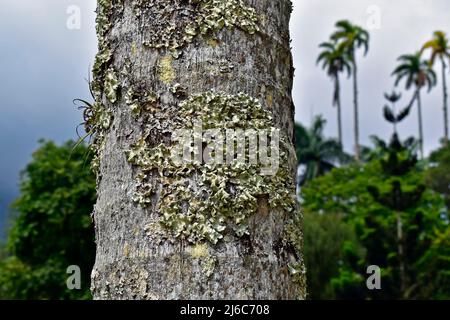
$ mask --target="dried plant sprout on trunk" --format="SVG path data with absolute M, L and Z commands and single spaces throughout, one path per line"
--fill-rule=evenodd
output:
M 97 27 L 99 50 L 93 70 L 92 90 L 96 101 L 86 113 L 86 128 L 93 137 L 92 147 L 95 153 L 93 167 L 97 174 L 98 197 L 94 212 L 96 231 L 97 255 L 92 277 L 92 291 L 95 299 L 305 299 L 305 273 L 302 256 L 301 216 L 297 208 L 295 185 L 296 160 L 293 146 L 294 110 L 291 96 L 293 72 L 288 25 L 292 6 L 290 0 L 166 0 L 98 0 Z M 265 130 L 279 133 L 279 167 L 271 176 L 262 174 L 262 166 L 254 163 L 209 166 L 201 161 L 176 165 L 169 158 L 178 146 L 176 130 L 195 130 L 195 122 L 201 122 L 206 130 Z

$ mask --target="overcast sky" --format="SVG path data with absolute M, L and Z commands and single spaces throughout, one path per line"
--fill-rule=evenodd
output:
M 0 135 L 0 202 L 0 216 L 6 203 L 16 196 L 19 173 L 29 160 L 39 138 L 48 138 L 60 142 L 76 137 L 75 128 L 83 119 L 72 103 L 73 98 L 89 98 L 86 79 L 96 51 L 95 26 L 95 2 L 90 0 L 2 0 L 0 15 Z M 372 26 L 367 22 L 378 20 L 376 14 L 380 12 L 380 28 L 371 30 L 370 52 L 366 58 L 359 57 L 361 106 L 361 131 L 363 143 L 368 144 L 368 136 L 372 134 L 388 137 L 392 128 L 384 122 L 382 116 L 383 92 L 391 90 L 393 82 L 390 75 L 400 54 L 416 52 L 437 28 L 450 32 L 450 2 L 446 0 L 294 0 L 294 12 L 291 25 L 296 72 L 294 94 L 297 121 L 309 124 L 314 114 L 323 114 L 328 120 L 326 134 L 336 136 L 336 113 L 331 104 L 332 84 L 325 73 L 315 66 L 319 43 L 327 39 L 336 21 L 345 18 L 366 27 Z M 438 140 L 443 131 L 442 115 L 441 88 L 437 87 L 430 95 L 423 96 L 426 150 L 430 150 L 438 146 Z M 351 90 L 350 82 L 346 80 L 343 86 L 344 134 L 346 150 L 353 150 Z M 67 27 L 68 9 L 73 4 L 81 9 L 81 28 L 72 30 Z M 415 111 L 401 127 L 400 131 L 403 136 L 417 134 L 417 116 Z M 404 93 L 405 103 L 412 93 Z

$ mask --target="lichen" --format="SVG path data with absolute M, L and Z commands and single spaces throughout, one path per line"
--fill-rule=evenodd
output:
M 141 90 L 133 87 L 130 87 L 127 91 L 125 95 L 125 102 L 130 108 L 133 114 L 136 118 L 140 116 L 143 111 L 152 112 L 156 109 L 158 102 L 158 98 L 156 94 L 152 92 L 146 91 Z
M 210 278 L 214 273 L 215 268 L 217 263 L 217 258 L 209 254 L 208 245 L 205 243 L 198 243 L 191 247 L 190 254 L 193 259 L 200 260 L 202 271 L 206 278 Z
M 192 42 L 194 38 L 200 35 L 204 36 L 210 44 L 211 38 L 219 31 L 224 28 L 231 29 L 238 28 L 252 35 L 259 30 L 258 23 L 259 17 L 255 9 L 247 5 L 241 0 L 177 0 L 163 4 L 155 0 L 135 0 L 133 3 L 136 17 L 141 20 L 141 25 L 146 26 L 148 31 L 143 44 L 148 47 L 158 49 L 165 49 L 170 50 L 174 58 L 178 58 L 181 54 L 182 48 L 187 44 Z M 166 17 L 174 17 L 170 21 Z
M 162 58 L 159 63 L 158 67 L 159 77 L 162 82 L 166 84 L 171 84 L 174 80 L 176 77 L 175 71 L 172 66 L 173 60 L 172 56 L 168 55 Z
M 147 185 L 147 180 L 156 181 L 161 185 L 157 210 L 161 217 L 161 224 L 176 238 L 185 239 L 192 243 L 199 243 L 206 240 L 215 244 L 228 232 L 240 237 L 249 233 L 247 219 L 258 211 L 258 197 L 267 197 L 270 208 L 280 208 L 288 212 L 294 212 L 296 208 L 295 186 L 287 160 L 287 140 L 282 136 L 280 140 L 280 167 L 274 176 L 264 175 L 262 165 L 257 163 L 234 161 L 230 164 L 205 164 L 195 161 L 179 164 L 174 163 L 172 156 L 184 141 L 178 137 L 172 137 L 171 143 L 161 143 L 155 147 L 149 146 L 144 136 L 127 151 L 128 161 L 139 169 L 136 180 L 138 185 L 134 199 L 143 206 L 149 205 L 151 196 L 156 194 L 156 185 Z M 201 121 L 203 129 L 264 130 L 271 133 L 274 129 L 271 112 L 263 109 L 257 100 L 243 93 L 232 95 L 221 92 L 208 91 L 204 93 L 194 95 L 179 104 L 176 119 L 171 119 L 178 129 L 195 130 L 195 121 Z M 155 171 L 158 176 L 148 179 Z
M 162 242 L 167 238 L 167 234 L 164 229 L 161 228 L 161 224 L 155 221 L 145 225 L 144 229 L 145 233 L 149 238 L 152 242 L 157 244 Z
M 111 23 L 110 19 L 115 5 L 116 5 L 121 1 L 107 0 L 98 0 L 98 7 L 96 19 L 96 29 L 99 46 L 99 50 L 96 56 L 93 68 L 93 81 L 92 85 L 95 98 L 100 100 L 102 92 L 107 63 L 112 59 L 112 55 L 107 37 L 107 35 L 111 27 Z
M 93 97 L 95 101 L 92 105 L 87 103 L 84 114 L 85 126 L 86 133 L 92 137 L 90 146 L 94 154 L 91 166 L 96 173 L 100 165 L 100 155 L 104 145 L 104 139 L 106 132 L 110 127 L 112 120 L 112 113 L 107 106 L 104 105 L 103 98 L 103 94 L 112 103 L 116 102 L 117 98 L 118 80 L 113 68 L 109 67 L 112 56 L 107 35 L 111 28 L 111 17 L 115 6 L 121 6 L 123 0 L 98 0 L 98 5 L 96 21 L 96 26 L 99 48 L 92 71 L 93 78 L 90 87 Z
M 223 59 L 219 61 L 219 69 L 220 73 L 231 73 L 234 68 L 234 66 L 230 61 Z
M 202 267 L 202 271 L 206 278 L 210 278 L 214 273 L 216 266 L 217 262 L 217 258 L 213 257 L 208 257 L 203 263 Z
M 291 245 L 297 254 L 303 252 L 303 225 L 302 223 L 303 219 L 303 215 L 299 212 L 291 218 L 287 223 L 285 229 L 285 234 L 283 240 L 283 245 L 287 247 Z M 307 284 L 306 271 L 306 267 L 304 261 L 301 257 L 297 257 L 296 261 L 291 261 L 288 265 L 289 273 L 293 282 L 297 285 L 298 289 L 297 296 L 298 299 L 305 299 L 307 294 L 306 292 Z
M 117 100 L 117 90 L 119 86 L 119 82 L 116 74 L 113 68 L 109 68 L 106 73 L 105 78 L 104 88 L 105 94 L 107 98 L 111 103 L 115 103 Z
M 199 244 L 194 245 L 191 249 L 190 255 L 191 253 L 192 258 L 197 259 L 204 258 L 208 256 L 208 248 L 207 244 L 203 243 L 199 243 Z
M 176 97 L 180 99 L 182 99 L 186 97 L 187 93 L 187 88 L 182 85 L 178 83 L 177 83 L 171 87 L 170 88 L 170 92 Z

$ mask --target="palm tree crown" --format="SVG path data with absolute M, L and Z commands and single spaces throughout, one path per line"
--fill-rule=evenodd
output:
M 362 46 L 364 49 L 364 54 L 366 55 L 368 51 L 369 47 L 369 43 L 370 37 L 369 33 L 361 27 L 353 24 L 347 20 L 337 21 L 336 26 L 337 30 L 332 34 L 331 38 L 334 40 L 339 42 L 342 49 L 346 49 L 349 53 L 352 59 L 354 58 L 354 51 Z
M 345 154 L 340 143 L 337 140 L 325 138 L 323 132 L 326 122 L 321 116 L 317 116 L 309 129 L 300 124 L 296 124 L 296 149 L 298 161 L 298 164 L 304 166 L 304 172 L 301 174 L 299 184 L 303 186 L 306 182 L 324 174 L 334 168 L 337 164 L 346 162 L 350 160 L 349 156 Z
M 323 42 L 319 47 L 323 49 L 319 55 L 316 63 L 322 63 L 322 68 L 326 71 L 329 76 L 333 77 L 342 72 L 346 72 L 349 76 L 351 73 L 351 65 L 350 65 L 347 52 L 335 42 Z
M 442 59 L 450 59 L 450 44 L 448 39 L 446 35 L 443 31 L 435 31 L 433 37 L 433 39 L 425 43 L 421 49 L 421 53 L 428 49 L 431 49 L 430 65 L 434 65 L 437 56 Z
M 435 72 L 431 69 L 427 61 L 422 60 L 420 53 L 415 54 L 409 54 L 400 56 L 398 60 L 400 63 L 398 67 L 393 71 L 392 75 L 396 77 L 395 85 L 397 86 L 403 79 L 406 79 L 405 86 L 407 90 L 414 86 L 418 89 L 420 89 L 425 86 L 428 86 L 428 92 L 435 86 L 437 81 Z

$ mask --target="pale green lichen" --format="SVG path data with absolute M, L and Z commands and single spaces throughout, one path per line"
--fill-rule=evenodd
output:
M 148 47 L 158 49 L 166 49 L 170 50 L 174 58 L 178 58 L 181 54 L 181 49 L 187 44 L 192 42 L 195 37 L 201 35 L 207 38 L 213 35 L 224 28 L 232 29 L 237 28 L 246 32 L 252 34 L 259 30 L 258 23 L 259 17 L 255 9 L 247 5 L 241 0 L 176 0 L 164 5 L 155 0 L 134 0 L 134 5 L 136 17 L 143 19 L 143 24 L 149 27 L 143 44 Z M 170 21 L 166 20 L 168 16 L 177 18 Z
M 90 146 L 94 154 L 91 166 L 96 173 L 98 171 L 100 163 L 100 154 L 104 144 L 104 137 L 112 122 L 112 113 L 107 107 L 103 105 L 103 93 L 110 102 L 114 103 L 117 99 L 118 80 L 112 68 L 108 68 L 112 55 L 107 37 L 107 35 L 111 28 L 111 17 L 114 7 L 122 4 L 122 0 L 98 0 L 98 5 L 96 21 L 96 28 L 99 46 L 99 50 L 96 56 L 92 72 L 93 78 L 90 86 L 93 97 L 95 101 L 93 105 L 87 103 L 84 115 L 86 133 L 92 136 L 92 141 Z
M 204 261 L 202 267 L 202 271 L 206 278 L 210 278 L 214 273 L 216 266 L 217 262 L 217 258 L 211 256 Z
M 307 286 L 306 275 L 306 268 L 303 262 L 299 262 L 292 264 L 288 264 L 289 273 L 291 277 L 293 282 L 296 284 L 299 289 L 297 293 L 297 299 L 305 299 L 306 297 L 306 290 Z
M 287 247 L 291 246 L 297 254 L 303 252 L 303 227 L 302 222 L 303 220 L 303 216 L 300 212 L 291 218 L 286 225 L 284 238 L 283 239 L 283 245 Z M 303 259 L 298 257 L 296 261 L 292 261 L 288 265 L 288 270 L 293 282 L 296 284 L 299 289 L 297 293 L 299 299 L 305 299 L 307 294 L 306 291 L 307 286 L 306 267 Z
M 198 243 L 191 247 L 190 252 L 190 254 L 193 259 L 200 260 L 201 264 L 202 272 L 205 276 L 206 278 L 210 278 L 214 273 L 215 268 L 217 263 L 217 258 L 209 255 L 208 245 L 205 243 Z
M 157 208 L 161 216 L 161 224 L 177 238 L 187 239 L 190 243 L 197 243 L 206 240 L 216 244 L 228 231 L 240 237 L 248 233 L 247 219 L 258 211 L 258 197 L 267 197 L 270 208 L 280 208 L 291 213 L 296 209 L 295 186 L 288 164 L 286 151 L 287 147 L 286 139 L 281 138 L 280 167 L 274 176 L 263 175 L 261 164 L 243 163 L 236 161 L 229 164 L 218 164 L 212 165 L 193 162 L 174 165 L 171 156 L 180 141 L 173 137 L 171 145 L 162 143 L 155 147 L 149 147 L 144 136 L 127 153 L 128 161 L 140 169 L 137 181 L 139 186 L 135 198 L 141 205 L 149 205 L 150 197 L 156 193 L 156 185 L 145 185 L 149 172 L 158 172 L 157 183 L 162 185 Z M 179 104 L 179 114 L 175 122 L 178 129 L 194 129 L 195 121 L 201 121 L 204 130 L 211 129 L 236 129 L 274 130 L 271 113 L 263 109 L 257 100 L 245 94 L 231 95 L 221 92 L 210 91 L 192 96 Z
M 142 92 L 141 90 L 130 87 L 127 91 L 125 95 L 125 102 L 131 109 L 132 113 L 135 117 L 139 117 L 143 111 L 149 112 L 153 112 L 156 108 L 158 103 L 158 98 L 156 94 L 151 92 L 146 91 Z
M 100 99 L 103 88 L 104 78 L 107 65 L 111 59 L 112 55 L 107 38 L 107 34 L 111 27 L 110 17 L 111 17 L 114 6 L 121 2 L 120 1 L 106 0 L 98 0 L 98 7 L 96 19 L 96 28 L 99 46 L 99 50 L 96 56 L 93 68 L 93 81 L 92 86 L 94 93 L 96 99 Z
M 152 242 L 157 244 L 160 243 L 167 238 L 167 234 L 164 229 L 161 228 L 161 224 L 157 222 L 152 222 L 144 226 L 145 235 L 146 234 Z
M 109 68 L 106 73 L 105 76 L 104 88 L 105 94 L 107 98 L 111 103 L 115 103 L 117 100 L 117 90 L 119 86 L 119 82 L 116 74 L 113 68 Z

